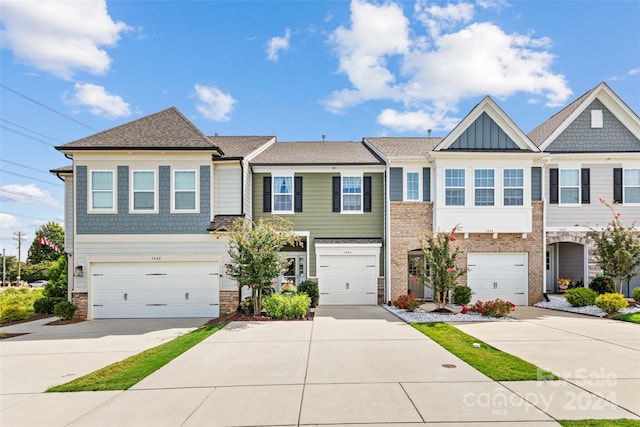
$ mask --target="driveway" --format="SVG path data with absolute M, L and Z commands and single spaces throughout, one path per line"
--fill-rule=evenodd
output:
M 461 426 L 494 425 L 501 422 L 528 427 L 558 425 L 554 419 L 573 418 L 635 418 L 634 414 L 570 383 L 499 383 L 492 381 L 380 307 L 319 307 L 314 322 L 234 322 L 151 375 L 128 391 L 110 392 L 36 394 L 20 400 L 12 394 L 12 403 L 5 404 L 1 419 L 3 425 L 59 425 L 82 426 L 108 425 L 157 426 L 271 426 L 368 424 L 397 425 L 433 423 L 438 426 Z M 576 399 L 590 399 L 598 409 L 572 410 L 568 389 Z M 528 321 L 513 322 L 526 325 Z

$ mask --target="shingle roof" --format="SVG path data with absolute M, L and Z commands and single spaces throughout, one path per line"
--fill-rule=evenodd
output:
M 352 165 L 364 165 L 383 164 L 382 160 L 371 151 L 361 142 L 319 142 L 278 142 L 273 144 L 255 158 L 251 163 L 255 165 L 343 165 L 347 164 Z
M 58 167 L 60 168 L 51 169 L 49 172 L 54 174 L 59 173 L 73 173 L 73 165 L 66 165 L 68 166 Z
M 81 139 L 63 145 L 55 148 L 62 151 L 71 150 L 98 150 L 121 149 L 154 150 L 160 149 L 165 150 L 203 150 L 220 151 L 217 147 L 174 107 L 170 108 Z
M 596 88 L 592 88 L 573 102 L 564 108 L 534 129 L 527 135 L 534 144 L 539 147 L 547 139 L 582 103 Z
M 214 231 L 227 231 L 231 230 L 234 221 L 239 218 L 244 218 L 244 215 L 215 215 L 214 219 L 207 228 L 207 231 L 213 232 Z
M 426 155 L 434 149 L 443 139 L 439 137 L 367 137 L 364 139 L 372 144 L 375 148 L 388 157 L 407 156 L 421 156 Z
M 275 136 L 220 136 L 217 135 L 208 137 L 217 147 L 221 148 L 225 155 L 220 158 L 232 158 L 236 159 L 245 157 L 268 142 L 275 138 Z

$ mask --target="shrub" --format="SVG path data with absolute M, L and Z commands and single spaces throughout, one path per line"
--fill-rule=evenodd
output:
M 640 302 L 640 287 L 638 287 L 633 289 L 632 294 L 634 301 L 639 302 Z
M 20 312 L 24 311 L 27 315 L 27 317 L 34 312 L 34 302 L 43 295 L 43 289 L 41 288 L 34 289 L 25 287 L 11 287 L 0 291 L 0 313 L 10 308 L 18 308 Z
M 305 293 L 311 298 L 311 306 L 314 307 L 318 304 L 319 298 L 319 291 L 317 283 L 310 280 L 307 280 L 300 283 L 298 287 L 298 292 Z
M 483 302 L 478 300 L 475 305 L 467 306 L 462 307 L 464 312 L 470 311 L 478 313 L 484 316 L 491 317 L 504 317 L 508 316 L 511 312 L 515 310 L 515 305 L 512 303 L 498 298 L 498 299 L 491 301 L 487 301 Z
M 611 313 L 616 312 L 628 306 L 628 302 L 624 298 L 622 294 L 618 293 L 607 293 L 600 295 L 596 298 L 595 303 L 596 306 L 607 313 Z
M 598 293 L 597 294 L 611 293 L 615 291 L 615 287 L 613 279 L 609 277 L 601 275 L 598 275 L 590 282 L 589 287 Z
M 283 283 L 280 288 L 280 292 L 288 294 L 293 294 L 297 293 L 297 287 L 292 283 Z
M 284 318 L 291 319 L 299 319 L 304 317 L 311 301 L 311 298 L 307 295 L 303 293 L 295 295 L 286 295 L 279 293 L 275 293 L 264 298 L 263 303 L 263 307 L 266 312 L 267 316 L 273 319 L 280 319 Z
M 40 314 L 54 314 L 54 308 L 57 303 L 67 300 L 65 298 L 55 297 L 44 297 L 34 301 L 33 307 L 35 313 Z
M 396 307 L 402 309 L 406 309 L 407 311 L 412 312 L 421 305 L 412 294 L 407 294 L 405 295 L 401 295 L 395 300 L 391 303 Z
M 54 315 L 64 320 L 70 320 L 74 315 L 78 307 L 74 304 L 68 301 L 61 301 L 56 304 L 53 311 Z
M 598 294 L 595 290 L 587 288 L 575 288 L 567 290 L 564 294 L 565 298 L 570 305 L 574 307 L 581 307 L 593 305 Z
M 3 322 L 10 322 L 27 319 L 29 315 L 26 309 L 22 306 L 13 305 L 2 309 L 0 316 Z
M 453 304 L 460 305 L 467 304 L 471 301 L 472 297 L 472 291 L 470 287 L 461 285 L 462 286 L 456 286 L 453 291 Z

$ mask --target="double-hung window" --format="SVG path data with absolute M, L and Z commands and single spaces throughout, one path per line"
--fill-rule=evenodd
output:
M 362 198 L 363 194 L 362 181 L 362 176 L 342 176 L 342 212 L 362 212 Z
M 475 206 L 493 206 L 495 198 L 495 190 L 494 169 L 476 169 L 474 172 L 474 185 L 475 189 L 474 194 Z
M 406 201 L 415 201 L 420 200 L 420 192 L 419 194 L 420 186 L 420 176 L 419 172 L 406 172 Z
M 155 171 L 133 171 L 132 196 L 132 201 L 133 211 L 145 211 L 147 212 L 156 210 L 156 186 Z
M 174 170 L 173 191 L 173 210 L 178 211 L 197 211 L 197 174 L 195 170 Z
M 293 177 L 289 176 L 273 176 L 273 212 L 280 212 L 293 213 Z
M 623 174 L 623 191 L 624 203 L 634 204 L 636 203 L 640 203 L 640 169 L 624 169 Z
M 559 172 L 559 184 L 560 204 L 580 204 L 580 169 L 561 169 Z
M 92 211 L 115 211 L 114 171 L 102 170 L 93 170 L 91 174 L 90 186 L 91 190 L 91 199 L 90 206 Z
M 504 206 L 523 206 L 524 202 L 523 196 L 524 192 L 524 173 L 523 169 L 504 169 L 503 174 L 503 202 Z
M 445 169 L 445 206 L 465 206 L 465 169 Z

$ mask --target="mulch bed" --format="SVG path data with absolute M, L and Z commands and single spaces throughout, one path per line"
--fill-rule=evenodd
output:
M 311 313 L 311 318 L 309 319 L 305 318 L 301 319 L 272 319 L 264 315 L 245 314 L 244 312 L 237 311 L 232 313 L 221 315 L 220 317 L 211 320 L 206 323 L 206 325 L 210 325 L 219 323 L 223 322 L 242 321 L 248 322 L 267 321 L 309 321 L 314 319 L 314 312 Z
M 32 321 L 42 319 L 53 317 L 53 315 L 49 314 L 38 314 L 30 316 L 26 319 L 10 322 L 8 322 L 0 323 L 0 327 L 4 327 Z

